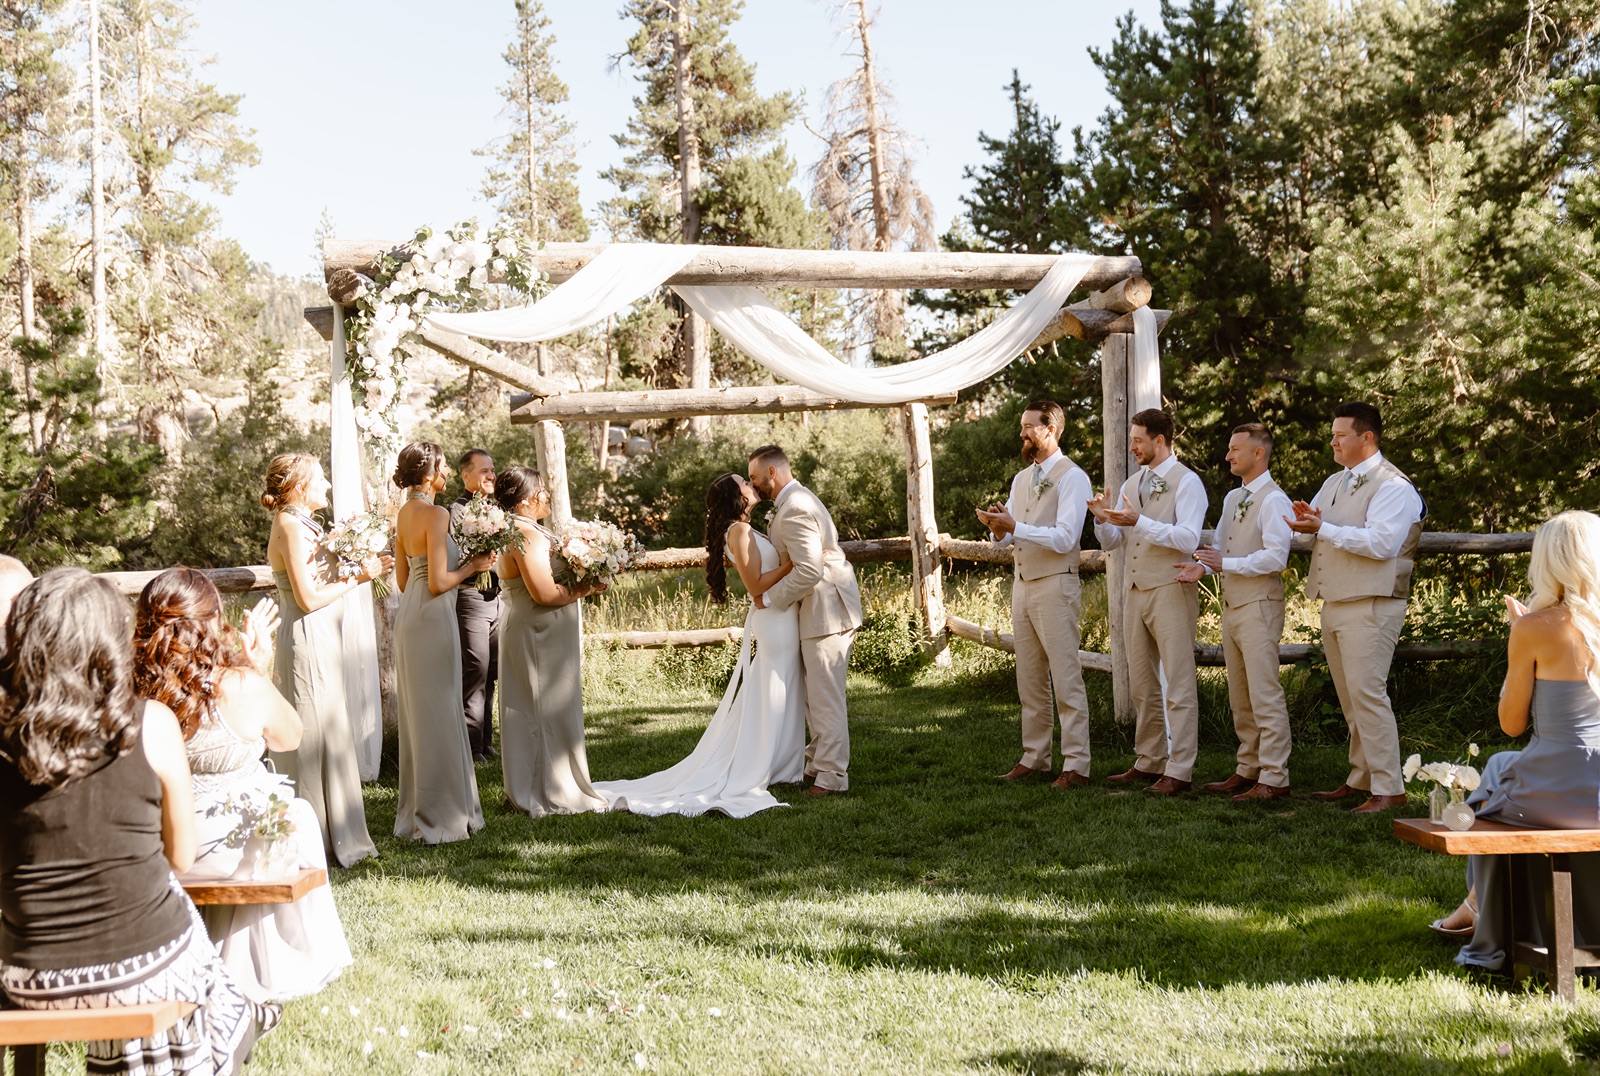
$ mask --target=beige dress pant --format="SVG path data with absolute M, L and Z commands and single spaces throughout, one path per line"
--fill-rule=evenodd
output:
M 1350 773 L 1345 783 L 1351 787 L 1386 796 L 1404 794 L 1396 720 L 1387 691 L 1387 681 L 1397 641 L 1405 620 L 1406 598 L 1367 598 L 1347 601 L 1324 601 L 1321 612 L 1323 645 L 1328 665 L 1350 732 Z
M 1128 656 L 1131 690 L 1136 713 L 1135 746 L 1138 770 L 1164 774 L 1175 780 L 1191 781 L 1197 752 L 1198 704 L 1194 651 L 1198 606 L 1197 585 L 1176 583 L 1149 589 L 1130 588 L 1126 604 L 1124 633 Z M 1157 668 L 1158 660 L 1166 676 L 1166 704 L 1163 712 L 1163 695 Z
M 1053 758 L 1052 745 L 1056 711 L 1060 713 L 1062 771 L 1089 775 L 1090 763 L 1088 701 L 1079 657 L 1081 594 L 1080 578 L 1074 573 L 1063 573 L 1030 581 L 1015 577 L 1012 592 L 1012 616 L 1019 700 L 1021 704 L 1022 766 L 1037 770 L 1050 769 Z
M 848 790 L 849 734 L 846 704 L 846 686 L 849 658 L 855 633 L 853 629 L 831 635 L 800 639 L 800 646 L 810 738 L 805 751 L 805 771 L 816 775 L 816 786 L 832 791 Z
M 1230 703 L 1239 744 L 1237 755 L 1237 774 L 1276 788 L 1289 786 L 1287 765 L 1291 749 L 1291 733 L 1278 657 L 1285 616 L 1283 601 L 1264 600 L 1224 608 L 1222 616 L 1222 642 L 1227 670 Z

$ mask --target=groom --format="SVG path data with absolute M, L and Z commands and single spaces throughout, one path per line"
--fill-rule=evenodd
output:
M 840 547 L 834 522 L 816 495 L 793 479 L 789 461 L 782 448 L 768 444 L 749 454 L 747 474 L 752 485 L 775 505 L 768 536 L 779 555 L 795 566 L 790 573 L 753 601 L 757 608 L 785 609 L 798 602 L 800 649 L 811 737 L 806 750 L 806 772 L 816 780 L 806 793 L 818 797 L 848 790 L 849 733 L 846 706 L 846 677 L 853 636 L 862 622 L 860 598 L 855 576 Z

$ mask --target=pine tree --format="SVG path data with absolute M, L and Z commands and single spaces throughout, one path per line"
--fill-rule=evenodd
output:
M 870 42 L 874 18 L 867 10 L 867 0 L 844 0 L 836 7 L 855 43 L 859 62 L 851 74 L 830 86 L 828 112 L 821 134 L 826 144 L 822 157 L 813 168 L 813 200 L 827 213 L 829 238 L 834 249 L 887 251 L 895 249 L 937 250 L 933 207 L 915 179 L 910 137 L 891 118 L 892 97 L 879 76 Z M 904 323 L 904 294 L 899 291 L 866 291 L 852 313 L 863 339 L 880 359 L 897 362 L 907 356 Z
M 224 94 L 198 79 L 184 47 L 191 16 L 178 0 L 117 0 L 114 12 L 107 12 L 108 62 L 118 93 L 113 105 L 129 169 L 119 193 L 125 217 L 124 234 L 133 251 L 131 273 L 120 297 L 116 317 L 131 349 L 133 400 L 144 435 L 171 455 L 179 455 L 184 437 L 183 392 L 196 377 L 240 367 L 256 343 L 253 323 L 260 305 L 247 295 L 249 262 L 235 243 L 217 238 L 215 211 L 197 198 L 196 190 L 230 191 L 235 170 L 255 164 L 259 153 L 238 121 L 239 95 Z

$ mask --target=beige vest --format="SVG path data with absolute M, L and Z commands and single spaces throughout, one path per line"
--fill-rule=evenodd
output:
M 1420 520 L 1409 529 L 1397 558 L 1379 560 L 1337 549 L 1330 542 L 1318 541 L 1314 543 L 1306 589 L 1307 598 L 1340 601 L 1377 597 L 1406 598 L 1422 526 Z M 1411 481 L 1396 467 L 1386 459 L 1367 474 L 1359 489 L 1339 491 L 1345 480 L 1345 471 L 1337 472 L 1326 480 L 1317 498 L 1324 521 L 1339 526 L 1362 526 L 1366 524 L 1368 507 L 1378 490 L 1388 481 Z
M 1143 537 L 1142 532 L 1127 527 L 1125 545 L 1129 582 L 1132 589 L 1146 590 L 1177 584 L 1174 565 L 1190 560 L 1190 555 L 1174 548 L 1157 545 Z M 1141 498 L 1140 481 L 1145 472 L 1143 468 L 1130 475 L 1120 493 L 1139 508 L 1140 513 L 1158 522 L 1172 524 L 1177 521 L 1177 492 L 1180 484 L 1190 472 L 1181 462 L 1175 462 L 1163 479 L 1167 486 L 1167 491 Z
M 1015 520 L 1042 527 L 1055 527 L 1057 519 L 1060 492 L 1067 477 L 1076 466 L 1064 456 L 1043 475 L 1051 484 L 1035 497 L 1032 484 L 1033 469 L 1031 465 L 1014 477 L 1010 500 Z M 1015 577 L 1027 581 L 1063 574 L 1077 574 L 1081 553 L 1076 543 L 1068 553 L 1058 553 L 1038 543 L 1027 541 L 1013 541 Z
M 1242 558 L 1264 549 L 1260 511 L 1267 494 L 1281 489 L 1276 483 L 1270 480 L 1250 494 L 1243 516 L 1239 516 L 1238 507 L 1245 495 L 1242 487 L 1234 488 L 1224 499 L 1219 527 L 1224 534 L 1221 551 L 1224 558 Z M 1247 576 L 1223 573 L 1221 583 L 1224 604 L 1229 609 L 1260 601 L 1284 602 L 1281 572 L 1263 576 Z

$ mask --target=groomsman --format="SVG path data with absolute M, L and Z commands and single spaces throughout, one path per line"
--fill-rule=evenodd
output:
M 492 573 L 489 590 L 477 590 L 475 575 L 458 585 L 456 609 L 462 660 L 463 704 L 470 748 L 474 761 L 485 761 L 495 756 L 493 745 L 493 719 L 495 686 L 498 679 L 498 629 L 501 615 L 498 576 Z M 460 457 L 458 464 L 464 492 L 449 508 L 452 525 L 458 520 L 461 511 L 476 492 L 492 498 L 496 473 L 493 457 L 484 449 L 472 448 Z
M 1087 501 L 1101 545 L 1107 549 L 1125 548 L 1128 588 L 1123 629 L 1136 717 L 1135 746 L 1137 757 L 1130 770 L 1107 778 L 1113 782 L 1147 781 L 1149 792 L 1171 796 L 1190 790 L 1197 751 L 1198 700 L 1194 650 L 1198 607 L 1197 584 L 1175 579 L 1172 565 L 1190 559 L 1197 548 L 1208 500 L 1200 478 L 1178 460 L 1171 449 L 1174 421 L 1163 410 L 1145 409 L 1131 419 L 1130 448 L 1141 468 L 1124 483 L 1114 508 L 1108 492 Z M 1158 659 L 1166 680 L 1166 707 L 1157 668 Z
M 1059 441 L 1064 425 L 1064 410 L 1053 400 L 1030 401 L 1021 418 L 1022 455 L 1031 465 L 1015 475 L 1007 503 L 976 512 L 996 542 L 1014 546 L 1012 609 L 1023 753 L 1020 762 L 1000 779 L 1012 782 L 1050 773 L 1053 756 L 1052 741 L 1056 710 L 1060 711 L 1062 768 L 1052 786 L 1063 790 L 1089 783 L 1090 756 L 1088 703 L 1079 657 L 1081 593 L 1078 573 L 1081 535 L 1092 486 L 1086 473 L 1060 452 Z
M 1292 746 L 1285 695 L 1279 675 L 1278 649 L 1284 624 L 1284 599 L 1281 574 L 1287 565 L 1292 536 L 1286 517 L 1292 512 L 1291 502 L 1268 471 L 1274 439 L 1259 422 L 1237 426 L 1230 437 L 1226 459 L 1241 484 L 1225 496 L 1216 531 L 1216 545 L 1195 552 L 1196 563 L 1176 565 L 1181 582 L 1195 582 L 1205 573 L 1219 574 L 1223 599 L 1222 634 L 1232 712 L 1239 742 L 1236 772 L 1225 780 L 1204 785 L 1207 792 L 1230 794 L 1233 803 L 1277 799 L 1291 794 L 1287 765 Z
M 1405 615 L 1410 579 L 1426 506 L 1407 476 L 1383 457 L 1379 449 L 1383 421 L 1377 408 L 1365 402 L 1339 404 L 1334 410 L 1331 441 L 1334 459 L 1344 468 L 1328 478 L 1310 504 L 1294 501 L 1291 529 L 1316 537 L 1305 591 L 1308 598 L 1322 598 L 1321 624 L 1325 655 L 1351 735 L 1349 777 L 1334 791 L 1312 793 L 1314 798 L 1333 801 L 1366 795 L 1355 813 L 1375 813 L 1405 803 L 1397 727 L 1387 689 L 1387 677 Z

